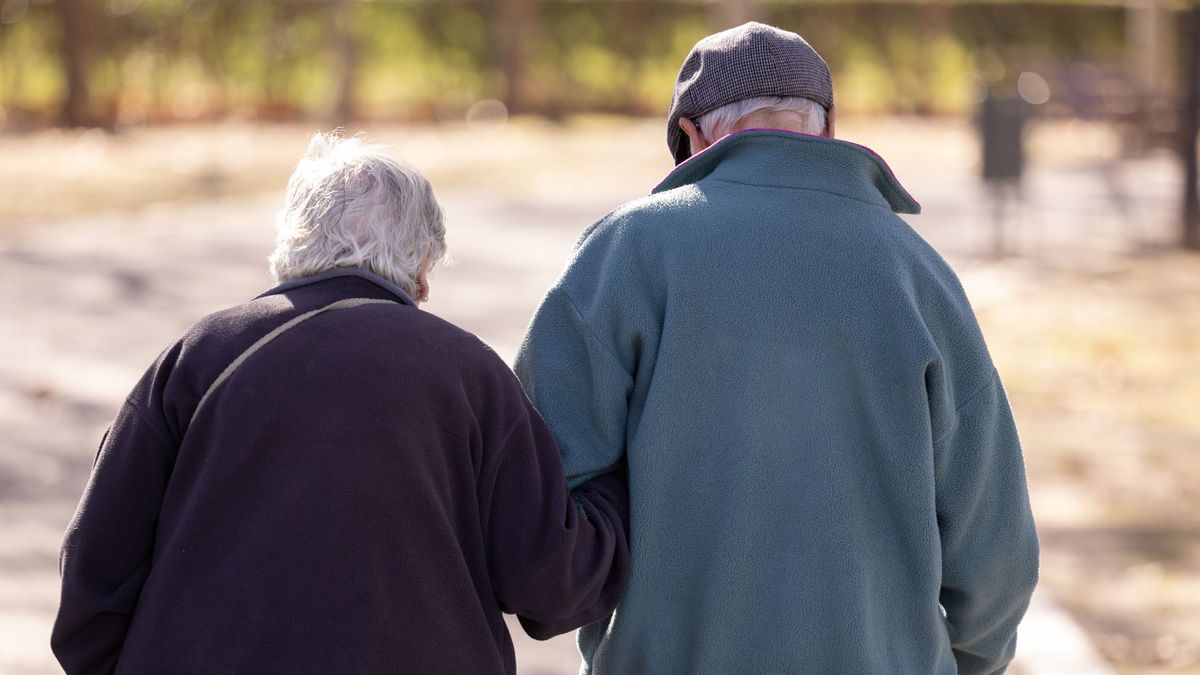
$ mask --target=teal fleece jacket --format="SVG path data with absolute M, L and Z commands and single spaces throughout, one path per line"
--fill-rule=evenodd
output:
M 627 462 L 630 486 L 632 571 L 626 594 L 612 617 L 581 629 L 582 673 L 606 675 L 698 673 L 931 674 L 1002 673 L 1014 653 L 1017 627 L 1037 580 L 1038 548 L 1014 418 L 971 309 L 954 273 L 937 253 L 895 214 L 920 211 L 877 154 L 855 144 L 769 129 L 732 134 L 676 168 L 651 194 L 614 211 L 584 232 L 562 277 L 549 291 L 528 329 L 516 365 L 518 376 L 560 443 L 567 476 L 573 486 Z

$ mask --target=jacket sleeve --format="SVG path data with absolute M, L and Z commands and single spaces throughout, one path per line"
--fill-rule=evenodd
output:
M 634 384 L 629 366 L 624 365 L 608 344 L 595 334 L 565 291 L 559 287 L 551 290 L 534 316 L 517 357 L 515 370 L 526 392 L 550 427 L 559 445 L 566 477 L 571 486 L 576 486 L 592 477 L 613 470 L 624 457 L 629 400 Z
M 491 473 L 484 513 L 489 564 L 493 586 L 502 611 L 517 614 L 527 633 L 537 639 L 546 639 L 601 619 L 612 612 L 623 593 L 630 569 L 627 538 L 628 496 L 625 476 L 612 473 L 599 476 L 568 492 L 557 447 L 544 423 L 525 401 L 529 413 L 506 435 Z
M 62 588 L 60 605 L 51 636 L 52 649 L 66 673 L 108 673 L 114 670 L 141 591 L 150 570 L 157 518 L 176 446 L 163 428 L 149 423 L 140 407 L 134 392 L 123 407 L 101 443 L 86 490 L 65 535 L 60 558 Z
M 993 370 L 989 380 L 957 406 L 948 422 L 949 428 L 935 444 L 938 519 L 942 549 L 942 584 L 940 598 L 950 630 L 951 643 L 960 673 L 967 675 L 1001 673 L 1014 656 L 1017 627 L 1028 606 L 1038 575 L 1038 542 L 1028 498 L 1022 454 L 1012 414 L 1001 383 Z

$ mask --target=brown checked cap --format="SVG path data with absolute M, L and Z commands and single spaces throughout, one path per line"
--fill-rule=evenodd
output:
M 697 43 L 686 58 L 677 79 L 668 119 L 667 142 L 677 165 L 689 157 L 688 140 L 677 124 L 682 116 L 693 119 L 732 102 L 763 96 L 804 97 L 818 102 L 828 111 L 833 105 L 832 79 L 828 66 L 819 54 L 798 34 L 756 22 L 749 23 L 708 36 Z

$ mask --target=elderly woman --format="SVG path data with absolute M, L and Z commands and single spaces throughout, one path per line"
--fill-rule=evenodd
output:
M 428 292 L 427 272 L 445 253 L 443 217 L 429 185 L 419 173 L 358 140 L 318 134 L 290 180 L 271 267 L 279 285 L 247 303 L 204 318 L 161 355 L 130 394 L 101 445 L 87 489 L 62 545 L 62 602 L 52 636 L 52 648 L 68 673 L 513 673 L 516 660 L 501 612 L 517 613 L 530 634 L 543 639 L 610 614 L 627 580 L 627 494 L 623 480 L 609 473 L 567 492 L 557 447 L 506 365 L 477 338 L 417 308 Z

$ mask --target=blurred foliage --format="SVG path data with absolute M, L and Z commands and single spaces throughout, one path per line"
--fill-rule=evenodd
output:
M 323 116 L 335 109 L 339 72 L 351 73 L 357 115 L 370 118 L 441 119 L 461 116 L 475 101 L 506 96 L 501 52 L 505 40 L 497 14 L 506 3 L 489 0 L 349 0 L 353 69 L 339 71 L 333 27 L 335 0 L 78 0 L 78 11 L 87 13 L 83 47 L 89 109 L 97 122 L 111 126 L 180 119 L 232 116 L 284 119 Z M 1059 64 L 1081 59 L 1114 63 L 1123 58 L 1124 8 L 1110 4 L 851 2 L 840 0 L 801 3 L 778 0 L 758 5 L 760 19 L 800 32 L 826 57 L 834 71 L 841 107 L 856 112 L 958 113 L 969 109 L 981 81 L 1006 77 L 1030 64 Z M 683 0 L 528 0 L 533 18 L 523 49 L 522 87 L 532 110 L 552 115 L 585 110 L 640 113 L 664 110 L 679 63 L 694 41 L 715 29 L 711 4 Z M 53 123 L 66 93 L 60 0 L 0 0 L 0 123 L 16 128 Z

